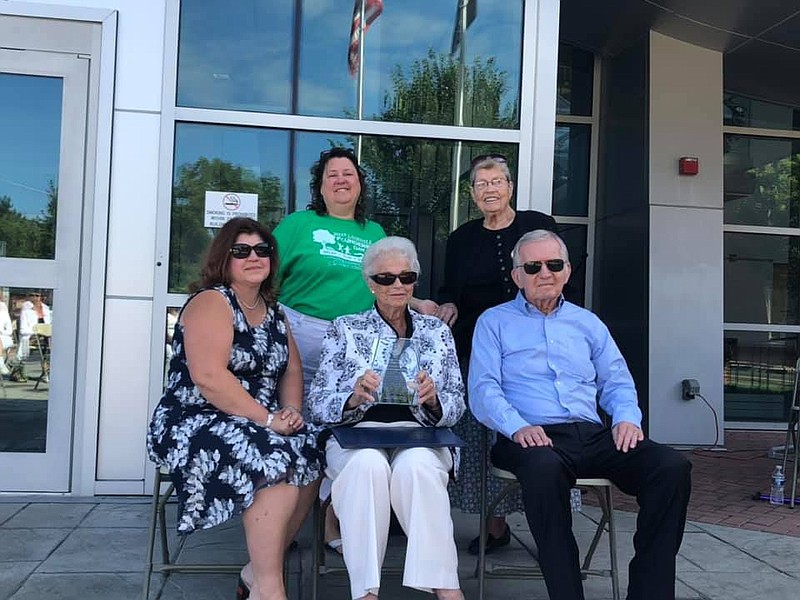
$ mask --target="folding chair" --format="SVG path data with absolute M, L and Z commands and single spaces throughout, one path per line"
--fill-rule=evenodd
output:
M 174 552 L 170 553 L 167 534 L 166 517 L 166 505 L 175 490 L 171 482 L 165 492 L 161 494 L 161 483 L 169 480 L 169 471 L 163 467 L 156 467 L 153 494 L 152 508 L 142 596 L 142 600 L 148 600 L 153 572 L 169 574 L 173 572 L 194 573 L 238 573 L 244 565 L 226 564 L 178 564 L 176 559 L 188 536 L 183 536 Z M 160 537 L 161 555 L 161 563 L 153 563 L 156 532 L 157 528 Z
M 793 458 L 791 460 L 793 464 L 792 473 L 791 495 L 789 504 L 791 508 L 795 508 L 797 491 L 798 473 L 798 466 L 800 459 L 800 451 L 798 445 L 800 422 L 800 359 L 798 359 L 795 366 L 795 373 L 793 393 L 783 452 L 783 472 L 787 475 L 787 468 L 789 461 L 790 450 L 793 454 Z
M 52 324 L 38 323 L 35 327 L 34 334 L 38 351 L 40 357 L 41 373 L 37 379 L 33 389 L 37 390 L 40 383 L 49 383 L 50 361 L 50 346 L 52 334 Z
M 576 486 L 591 489 L 597 496 L 602 513 L 591 542 L 581 565 L 581 574 L 585 577 L 590 575 L 611 577 L 613 600 L 620 600 L 619 583 L 619 575 L 616 548 L 616 530 L 613 509 L 612 491 L 613 483 L 607 479 L 593 478 L 581 478 L 576 481 Z M 496 563 L 487 569 L 485 548 L 488 535 L 488 520 L 502 500 L 519 486 L 519 482 L 513 473 L 491 466 L 490 473 L 505 483 L 504 487 L 490 503 L 487 498 L 488 475 L 484 469 L 481 475 L 481 501 L 479 559 L 476 567 L 479 581 L 479 600 L 484 600 L 485 582 L 486 578 L 503 579 L 539 579 L 543 577 L 539 565 L 513 565 Z M 591 567 L 591 562 L 604 531 L 608 533 L 610 560 L 610 569 L 597 569 Z M 535 552 L 525 546 L 532 558 L 536 558 Z M 484 443 L 484 456 L 487 448 Z

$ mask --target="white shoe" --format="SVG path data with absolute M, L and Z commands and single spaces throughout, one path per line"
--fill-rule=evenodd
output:
M 11 372 L 6 365 L 3 359 L 0 359 L 0 375 L 7 376 L 5 375 L 10 375 Z

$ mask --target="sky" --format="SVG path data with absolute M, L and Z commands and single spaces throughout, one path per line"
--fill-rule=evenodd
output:
M 39 216 L 46 208 L 48 199 L 46 191 L 51 180 L 57 185 L 60 145 L 62 90 L 62 78 L 0 73 L 0 197 L 7 196 L 11 198 L 15 210 L 29 217 Z

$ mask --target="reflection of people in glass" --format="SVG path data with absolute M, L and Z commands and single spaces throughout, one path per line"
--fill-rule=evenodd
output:
M 0 289 L 0 376 L 9 375 L 10 371 L 5 361 L 7 350 L 14 346 L 13 335 L 13 325 L 7 305 L 4 301 L 4 295 L 2 289 Z
M 420 267 L 413 244 L 405 238 L 389 237 L 374 243 L 363 257 L 362 272 L 375 300 L 373 309 L 335 319 L 324 336 L 319 368 L 310 388 L 309 408 L 313 421 L 324 424 L 354 423 L 358 426 L 452 426 L 464 412 L 463 387 L 452 335 L 442 321 L 408 309 Z M 368 449 L 343 449 L 332 435 L 326 443 L 327 474 L 332 480 L 332 502 L 341 524 L 344 560 L 349 574 L 352 597 L 374 599 L 379 593 L 381 568 L 388 539 L 391 508 L 408 537 L 403 585 L 435 593 L 440 598 L 462 599 L 457 572 L 457 557 L 447 489 L 448 473 L 453 467 L 453 457 L 449 449 L 420 447 L 388 450 Z M 381 338 L 411 338 L 420 350 L 416 405 L 376 404 L 375 393 L 381 384 L 378 373 L 370 369 L 374 344 Z
M 463 224 L 451 234 L 447 242 L 444 285 L 440 291 L 440 307 L 435 314 L 452 326 L 460 361 L 465 372 L 469 362 L 472 336 L 476 320 L 484 310 L 514 298 L 517 289 L 511 278 L 511 249 L 525 232 L 537 229 L 557 230 L 553 217 L 536 211 L 515 211 L 510 204 L 514 186 L 505 157 L 494 154 L 473 158 L 470 178 L 472 198 L 484 217 Z M 480 513 L 480 488 L 481 472 L 487 468 L 481 460 L 484 436 L 482 428 L 469 413 L 455 428 L 466 444 L 463 454 L 454 496 L 456 505 L 466 513 Z M 513 493 L 501 502 L 488 526 L 487 553 L 510 543 L 510 531 L 505 521 L 506 514 L 523 510 L 519 494 Z M 490 494 L 495 495 L 503 485 L 490 474 L 488 482 Z M 478 554 L 480 537 L 475 537 L 468 546 L 469 553 Z
M 20 342 L 18 355 L 21 360 L 26 360 L 30 354 L 30 338 L 35 332 L 38 319 L 33 304 L 30 300 L 26 300 L 22 303 L 19 318 L 19 338 Z
M 147 438 L 149 457 L 158 464 L 168 467 L 180 501 L 179 532 L 184 534 L 221 524 L 242 510 L 250 562 L 242 572 L 241 583 L 253 599 L 286 598 L 283 577 L 283 552 L 300 527 L 317 493 L 316 482 L 321 472 L 321 454 L 317 447 L 317 429 L 305 424 L 302 414 L 302 377 L 298 353 L 284 315 L 276 303 L 273 285 L 278 263 L 274 239 L 262 225 L 252 219 L 236 218 L 225 224 L 212 242 L 203 264 L 200 281 L 182 310 L 174 332 L 175 356 L 171 362 L 167 388 L 154 413 Z

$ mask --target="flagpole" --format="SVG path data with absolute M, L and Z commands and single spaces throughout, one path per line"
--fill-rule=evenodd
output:
M 359 59 L 357 97 L 357 120 L 361 121 L 363 117 L 364 81 L 365 45 L 365 38 L 366 0 L 361 0 L 360 5 L 359 32 Z M 359 163 L 361 163 L 362 147 L 362 135 L 358 134 L 356 142 L 356 156 Z
M 463 118 L 465 99 L 465 75 L 467 8 L 470 0 L 459 0 L 459 12 L 457 25 L 458 29 L 459 49 L 458 88 L 455 111 L 455 124 L 463 127 Z M 450 219 L 450 231 L 455 230 L 459 224 L 460 184 L 460 169 L 463 146 L 462 140 L 457 140 L 452 167 L 452 189 Z

